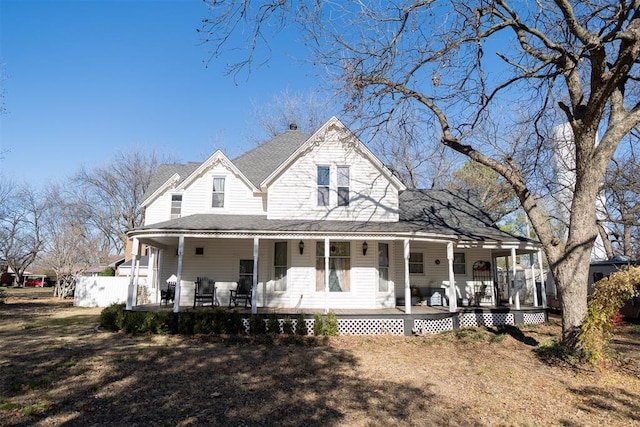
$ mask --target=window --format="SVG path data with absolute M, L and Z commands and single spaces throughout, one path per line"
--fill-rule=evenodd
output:
M 466 263 L 465 254 L 463 253 L 454 253 L 453 266 L 454 275 L 455 274 L 466 274 Z
M 239 271 L 239 276 L 238 289 L 242 288 L 245 289 L 252 289 L 253 283 L 253 279 L 254 263 L 253 259 L 246 259 L 240 260 Z
M 423 253 L 419 252 L 411 252 L 409 258 L 409 274 L 424 274 L 424 262 Z
M 330 168 L 327 166 L 317 166 L 317 206 L 329 206 L 329 197 L 330 175 Z
M 286 291 L 287 260 L 287 242 L 275 242 L 274 247 L 274 291 Z
M 203 256 L 204 254 L 204 248 L 202 247 L 196 247 L 195 250 L 195 255 L 198 256 Z
M 338 182 L 337 180 L 338 200 L 338 206 L 349 206 L 349 166 L 339 166 L 337 169 L 337 174 Z
M 350 292 L 350 242 L 330 242 L 329 267 L 329 292 Z M 316 291 L 324 291 L 325 270 L 324 245 L 323 240 L 316 243 Z
M 181 215 L 182 194 L 173 194 L 171 197 L 171 219 L 179 218 Z
M 388 244 L 384 243 L 378 243 L 378 271 L 379 275 L 378 286 L 378 292 L 388 292 L 389 288 L 388 277 L 389 279 L 389 259 Z
M 212 207 L 216 208 L 220 208 L 224 207 L 225 178 L 214 178 L 213 181 L 212 205 Z

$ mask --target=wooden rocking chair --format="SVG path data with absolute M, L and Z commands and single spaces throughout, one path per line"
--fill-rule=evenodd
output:
M 216 287 L 214 281 L 206 277 L 198 277 L 195 283 L 195 288 L 193 308 L 195 308 L 198 301 L 202 301 L 203 304 L 209 302 L 213 308 L 218 305 L 216 297 Z
M 249 280 L 243 280 L 241 279 L 238 283 L 235 290 L 231 288 L 230 292 L 229 309 L 233 303 L 236 308 L 240 302 L 244 300 L 244 307 L 246 308 L 251 306 L 252 292 L 252 285 Z
M 167 306 L 169 300 L 173 301 L 175 297 L 175 293 L 176 283 L 174 282 L 168 282 L 166 291 L 165 289 L 161 289 L 160 294 L 161 292 L 161 304 L 163 300 Z

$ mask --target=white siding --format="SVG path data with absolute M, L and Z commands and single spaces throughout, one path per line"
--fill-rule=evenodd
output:
M 221 164 L 217 164 L 200 176 L 185 188 L 182 205 L 182 215 L 184 216 L 201 213 L 234 214 L 232 215 L 258 215 L 265 214 L 262 195 L 254 195 L 249 186 L 242 180 Z M 212 199 L 213 177 L 225 177 L 225 199 L 223 208 L 211 208 Z
M 170 219 L 171 200 L 171 196 L 173 193 L 173 189 L 169 189 L 158 197 L 150 204 L 146 207 L 145 212 L 145 225 L 153 224 L 165 221 Z
M 420 293 L 424 297 L 427 288 L 444 288 L 448 292 L 449 287 L 448 264 L 446 249 L 446 244 L 419 242 L 410 242 L 410 252 L 422 252 L 424 257 L 424 274 L 410 274 L 410 285 L 419 289 Z M 457 294 L 457 298 L 469 298 L 474 295 L 473 266 L 474 262 L 480 260 L 492 262 L 490 251 L 481 249 L 454 249 L 455 253 L 461 252 L 465 254 L 466 274 L 456 274 L 455 278 Z M 396 294 L 401 298 L 404 294 L 404 265 L 402 245 L 396 245 L 395 256 L 396 268 Z
M 299 158 L 275 180 L 268 190 L 268 218 L 273 219 L 309 219 L 375 221 L 398 221 L 398 192 L 396 187 L 365 157 L 352 144 L 339 141 L 337 132 L 330 132 L 326 140 L 314 146 Z M 331 167 L 330 205 L 326 207 L 317 207 L 317 169 L 318 165 Z M 337 207 L 337 166 L 350 166 L 350 205 L 346 207 Z

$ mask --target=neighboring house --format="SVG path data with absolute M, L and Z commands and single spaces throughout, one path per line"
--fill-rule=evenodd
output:
M 98 277 L 109 267 L 116 271 L 118 270 L 119 266 L 125 262 L 125 255 L 114 255 L 109 257 L 103 262 L 99 264 L 91 265 L 87 267 L 77 267 L 76 269 L 82 271 L 77 275 L 80 277 Z
M 193 304 L 194 283 L 198 277 L 206 276 L 216 281 L 218 301 L 225 306 L 237 282 L 245 281 L 253 287 L 252 311 L 259 307 L 319 310 L 390 308 L 423 299 L 450 306 L 452 312 L 462 300 L 487 305 L 497 304 L 493 287 L 497 257 L 507 257 L 513 267 L 516 255 L 539 254 L 539 243 L 500 231 L 489 216 L 464 197 L 438 190 L 409 190 L 334 116 L 309 138 L 294 127 L 231 161 L 219 150 L 202 163 L 161 165 L 144 198 L 145 225 L 128 233 L 133 240 L 133 264 L 141 243 L 148 247 L 148 282 L 157 295 L 172 275 L 178 282 L 173 311 Z M 131 278 L 129 306 L 133 305 L 135 274 Z M 405 311 L 411 313 L 411 303 Z
M 127 276 L 131 276 L 135 271 L 138 277 L 147 277 L 149 273 L 148 274 L 148 270 L 149 256 L 141 256 L 136 258 L 136 268 L 132 272 L 133 259 L 128 260 L 119 265 L 116 272 L 116 276 L 120 277 Z

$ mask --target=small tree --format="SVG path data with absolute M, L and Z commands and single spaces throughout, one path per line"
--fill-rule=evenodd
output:
M 620 271 L 612 273 L 609 277 L 595 283 L 593 294 L 589 297 L 587 314 L 581 328 L 579 336 L 579 348 L 589 362 L 596 363 L 603 359 L 609 343 L 613 335 L 615 317 L 626 300 L 634 295 L 636 286 L 640 285 L 640 267 L 630 267 Z

